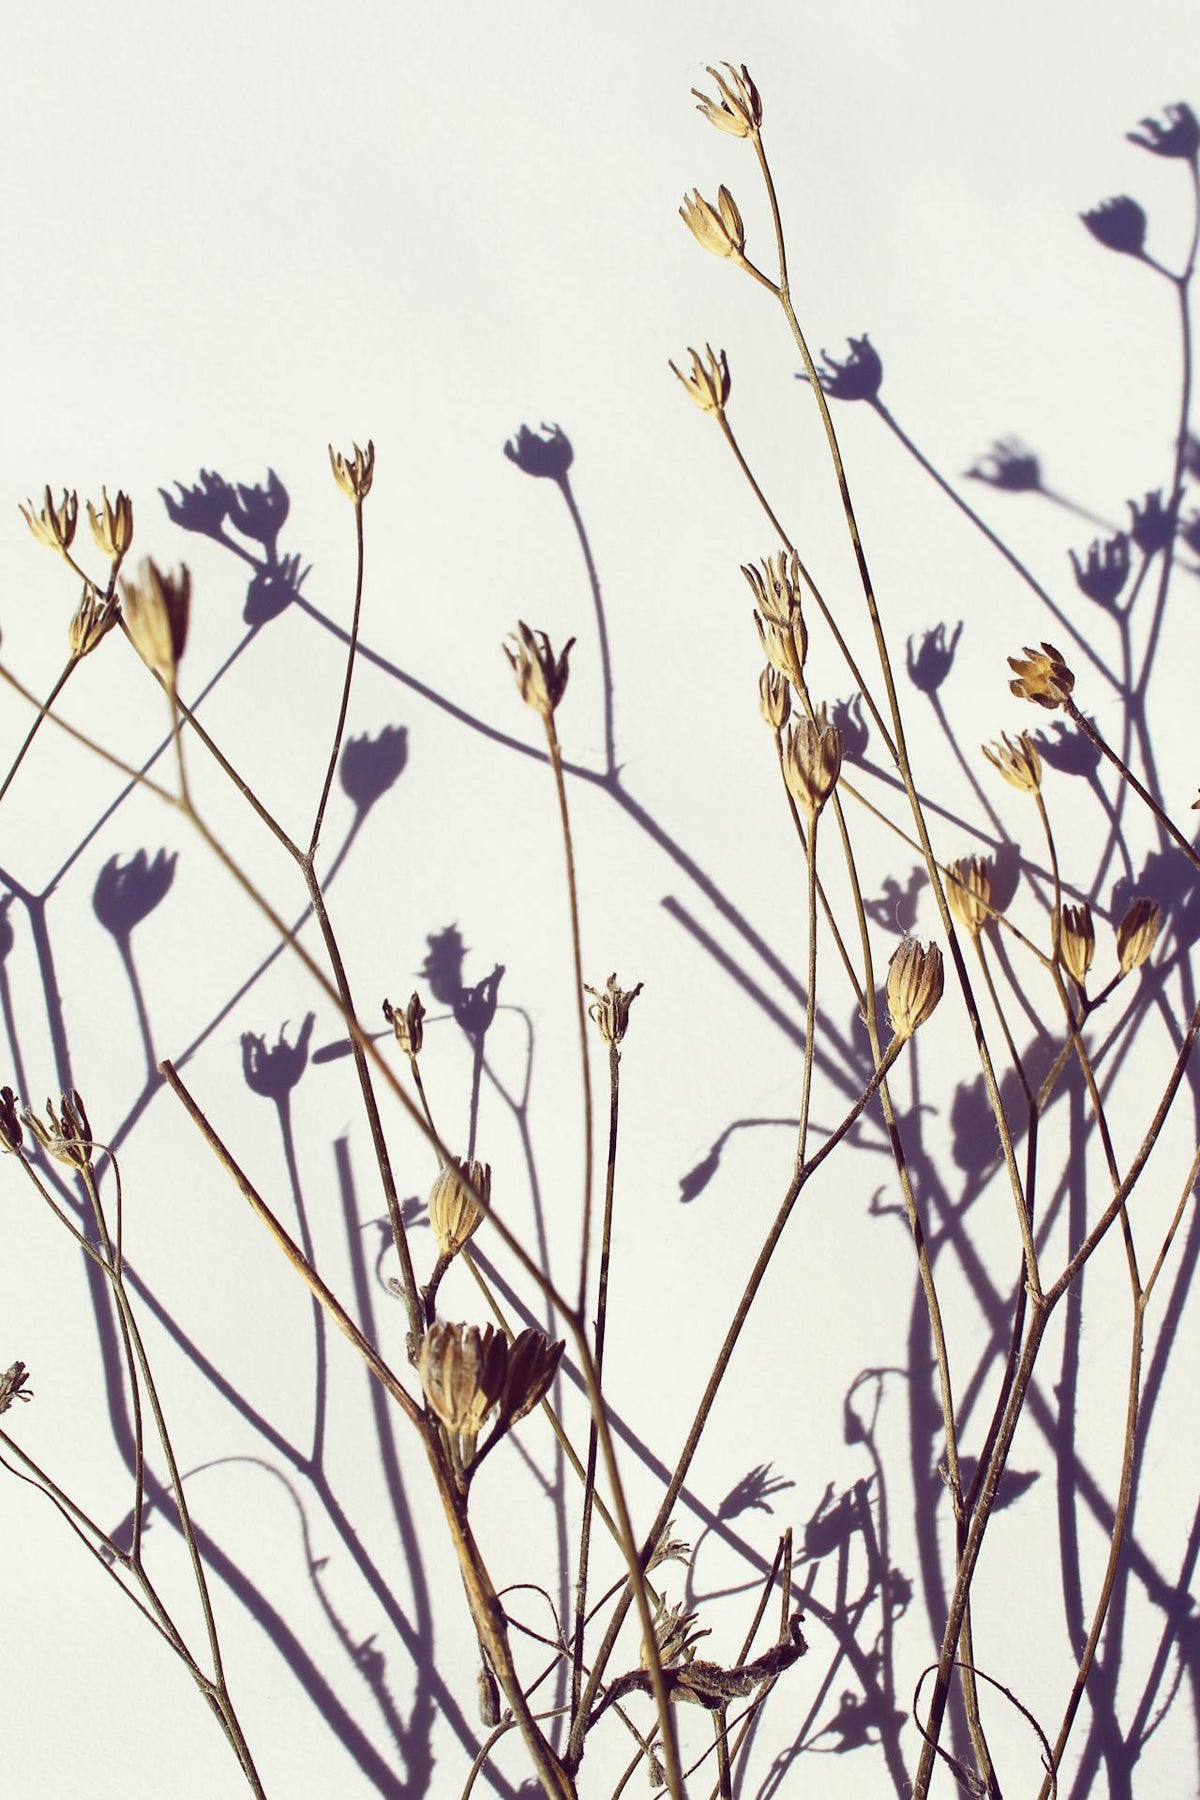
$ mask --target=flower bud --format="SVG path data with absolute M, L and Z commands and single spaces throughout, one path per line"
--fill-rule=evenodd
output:
M 789 679 L 769 663 L 761 672 L 759 678 L 759 693 L 760 713 L 765 723 L 776 732 L 781 731 L 789 718 L 791 707 Z
M 1155 901 L 1146 897 L 1134 897 L 1117 928 L 1116 945 L 1120 971 L 1123 976 L 1139 968 L 1148 958 L 1158 937 L 1162 920 L 1161 906 Z
M 950 910 L 973 938 L 977 938 L 993 913 L 990 905 L 991 889 L 991 865 L 989 859 L 972 856 L 955 861 L 950 865 L 946 887 L 946 897 Z
M 475 1161 L 462 1161 L 452 1157 L 439 1173 L 431 1190 L 428 1203 L 429 1218 L 441 1255 L 446 1258 L 454 1257 L 473 1235 L 484 1217 L 491 1192 L 491 1167 Z
M 707 344 L 703 360 L 696 349 L 688 347 L 693 366 L 691 375 L 684 375 L 672 361 L 668 365 L 680 381 L 688 395 L 701 410 L 719 415 L 723 413 L 732 386 L 725 351 L 717 353 Z
M 1078 906 L 1067 904 L 1062 907 L 1060 930 L 1060 954 L 1062 965 L 1082 991 L 1094 957 L 1095 943 L 1094 928 L 1090 909 L 1085 902 Z
M 1013 741 L 1005 732 L 999 741 L 981 747 L 985 757 L 1011 785 L 1023 792 L 1038 793 L 1041 783 L 1041 761 L 1037 746 L 1028 733 L 1023 732 Z
M 1048 709 L 1055 709 L 1065 704 L 1073 690 L 1075 678 L 1057 649 L 1044 641 L 1038 649 L 1025 646 L 1024 659 L 1009 657 L 1007 661 L 1015 676 L 1009 687 L 1015 697 L 1028 700 Z
M 132 504 L 128 495 L 119 490 L 114 502 L 109 501 L 106 488 L 102 488 L 102 506 L 99 511 L 88 500 L 87 509 L 92 533 L 100 552 L 114 564 L 121 561 L 131 545 L 133 534 L 133 517 Z
M 639 982 L 634 989 L 626 991 L 618 987 L 615 974 L 610 975 L 606 987 L 602 992 L 588 986 L 585 990 L 594 997 L 588 1008 L 588 1015 L 596 1025 L 604 1041 L 611 1046 L 619 1045 L 623 1040 L 627 1029 L 630 1009 L 633 1001 L 642 990 L 643 984 Z
M 174 685 L 177 667 L 186 643 L 190 601 L 190 572 L 182 565 L 177 575 L 167 575 L 149 558 L 141 563 L 136 581 L 121 583 L 122 608 L 125 624 L 134 646 L 147 664 L 169 687 Z
M 375 454 L 373 442 L 369 440 L 365 450 L 354 443 L 352 456 L 348 458 L 340 452 L 335 452 L 333 445 L 328 446 L 331 467 L 337 484 L 348 497 L 357 504 L 361 504 L 369 492 L 373 481 Z
M 890 959 L 887 980 L 887 996 L 889 1012 L 895 1034 L 903 1039 L 909 1039 L 934 1011 L 942 995 L 944 982 L 943 958 L 936 944 L 924 946 L 914 939 L 905 938 Z
M 697 108 L 712 125 L 731 135 L 743 138 L 757 135 L 762 120 L 762 107 L 760 95 L 744 64 L 738 69 L 728 63 L 723 63 L 724 76 L 716 67 L 708 66 L 706 72 L 718 89 L 716 97 L 710 97 L 694 87 L 691 91 L 698 102 Z
M 728 189 L 721 185 L 715 205 L 701 196 L 697 189 L 685 197 L 679 211 L 698 243 L 712 253 L 724 258 L 741 259 L 744 251 L 745 233 L 740 213 Z
M 842 757 L 841 735 L 837 728 L 801 716 L 789 730 L 784 741 L 784 773 L 788 788 L 797 804 L 814 820 L 833 790 L 839 776 Z
M 423 1025 L 425 1010 L 418 994 L 414 992 L 404 1010 L 396 1010 L 386 998 L 383 1003 L 384 1016 L 391 1025 L 397 1042 L 402 1051 L 412 1059 L 419 1055 L 423 1045 Z
M 569 653 L 576 640 L 572 638 L 568 640 L 559 657 L 555 658 L 545 632 L 531 630 L 523 621 L 519 621 L 517 630 L 503 646 L 512 667 L 522 699 L 548 722 L 560 703 L 566 688 L 569 674 L 568 663 Z

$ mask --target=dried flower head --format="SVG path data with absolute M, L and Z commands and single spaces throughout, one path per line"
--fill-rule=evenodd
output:
M 373 478 L 375 455 L 373 441 L 369 440 L 364 451 L 354 442 L 352 455 L 348 459 L 343 453 L 335 451 L 332 445 L 328 446 L 330 461 L 335 480 L 344 493 L 356 504 L 361 504 L 371 489 Z
M 887 983 L 887 1000 L 893 1028 L 897 1036 L 907 1040 L 928 1019 L 941 999 L 944 983 L 943 958 L 936 944 L 922 945 L 916 939 L 905 938 L 889 960 Z
M 383 1003 L 383 1014 L 391 1025 L 398 1045 L 412 1059 L 419 1055 L 423 1045 L 423 1025 L 425 1010 L 418 994 L 414 992 L 405 1008 L 396 1010 L 386 998 Z
M 1129 905 L 1117 929 L 1116 945 L 1120 971 L 1123 976 L 1139 968 L 1147 959 L 1153 949 L 1161 928 L 1162 910 L 1158 902 L 1146 897 L 1135 897 Z
M 619 988 L 614 972 L 608 979 L 605 989 L 601 991 L 588 986 L 585 991 L 594 997 L 588 1007 L 588 1015 L 597 1027 L 603 1040 L 611 1046 L 620 1045 L 627 1031 L 630 1009 L 634 1000 L 642 990 L 643 985 L 640 981 L 632 991 Z
M 695 348 L 689 346 L 688 353 L 692 360 L 692 373 L 686 376 L 672 361 L 669 366 L 693 401 L 702 411 L 719 415 L 723 413 L 731 391 L 731 381 L 725 352 L 714 352 L 711 345 L 706 345 L 704 358 Z
M 1036 743 L 1028 733 L 1022 731 L 1014 741 L 1006 732 L 994 744 L 981 746 L 984 755 L 1009 783 L 1021 791 L 1035 793 L 1041 789 L 1041 760 Z
M 1200 124 L 1191 108 L 1184 102 L 1164 107 L 1165 125 L 1151 116 L 1140 121 L 1141 130 L 1126 133 L 1127 140 L 1159 156 L 1187 160 L 1195 162 L 1200 151 Z
M 697 108 L 712 125 L 729 134 L 742 138 L 756 135 L 761 124 L 762 108 L 760 95 L 744 64 L 739 69 L 728 63 L 722 63 L 723 75 L 717 67 L 708 66 L 706 72 L 718 90 L 716 96 L 711 97 L 694 88 L 690 91 L 699 103 Z
M 131 641 L 148 666 L 170 686 L 174 684 L 177 668 L 186 643 L 190 602 L 191 581 L 188 569 L 182 565 L 177 575 L 168 575 L 151 559 L 145 559 L 140 565 L 136 580 L 121 582 L 122 612 Z
M 949 874 L 946 886 L 946 897 L 950 910 L 972 937 L 976 938 L 992 916 L 991 899 L 991 864 L 989 859 L 970 856 L 956 861 L 949 866 Z
M 22 1114 L 23 1121 L 46 1154 L 64 1164 L 79 1170 L 86 1168 L 91 1160 L 93 1142 L 84 1105 L 77 1091 L 61 1094 L 61 1117 L 48 1097 L 46 1104 L 46 1121 L 39 1118 L 30 1107 Z
M 507 1351 L 507 1369 L 501 1409 L 502 1416 L 507 1424 L 517 1423 L 538 1405 L 550 1388 L 565 1349 L 565 1341 L 552 1341 L 538 1329 L 530 1327 L 525 1329 L 514 1338 Z
M 697 1612 L 685 1610 L 683 1604 L 668 1606 L 663 1598 L 657 1604 L 652 1624 L 660 1662 L 665 1668 L 681 1662 L 691 1662 L 695 1655 L 695 1645 L 702 1639 L 711 1634 L 709 1630 L 696 1630 Z M 641 1654 L 642 1667 L 649 1665 L 649 1649 L 644 1643 Z
M 1085 902 L 1077 906 L 1067 904 L 1062 907 L 1060 926 L 1060 956 L 1063 967 L 1079 987 L 1083 989 L 1094 957 L 1095 937 L 1091 910 Z
M 835 726 L 823 724 L 802 716 L 790 727 L 783 744 L 785 780 L 794 800 L 808 815 L 810 822 L 815 819 L 836 785 L 842 762 L 842 744 L 840 731 Z
M 78 499 L 76 493 L 64 489 L 61 501 L 56 506 L 49 484 L 45 489 L 42 509 L 35 512 L 32 499 L 19 509 L 34 537 L 48 547 L 65 555 L 74 537 L 78 518 Z
M 441 1255 L 446 1258 L 454 1257 L 472 1236 L 485 1216 L 485 1208 L 490 1203 L 492 1171 L 490 1165 L 451 1158 L 439 1173 L 430 1192 L 428 1204 L 429 1218 Z
M 119 490 L 114 502 L 109 501 L 106 488 L 102 488 L 102 504 L 99 510 L 88 500 L 87 509 L 92 532 L 100 552 L 114 564 L 119 563 L 129 550 L 133 535 L 133 517 L 132 504 L 128 495 Z
M 719 257 L 742 260 L 745 244 L 745 232 L 740 213 L 728 189 L 721 185 L 715 205 L 706 199 L 696 189 L 686 196 L 679 210 L 681 216 L 700 245 Z
M 742 565 L 742 572 L 749 584 L 756 603 L 754 618 L 761 646 L 769 664 L 798 689 L 802 686 L 808 639 L 803 615 L 800 566 L 797 551 L 784 549 L 762 560 L 760 564 Z
M 692 1546 L 685 1541 L 675 1539 L 672 1535 L 675 1522 L 673 1518 L 668 1520 L 662 1531 L 646 1566 L 646 1572 L 649 1573 L 666 1562 L 675 1561 L 685 1565 L 691 1560 Z
M 505 643 L 503 647 L 512 667 L 522 699 L 548 722 L 560 703 L 566 688 L 569 674 L 568 657 L 576 639 L 569 639 L 558 657 L 554 655 L 545 632 L 532 630 L 523 621 L 519 621 L 517 630 Z
M 789 718 L 791 709 L 790 682 L 778 669 L 768 664 L 762 670 L 759 677 L 759 702 L 761 715 L 765 723 L 775 732 L 781 731 Z
M 9 1410 L 14 1400 L 29 1402 L 34 1397 L 27 1385 L 29 1371 L 22 1361 L 16 1361 L 0 1374 L 0 1415 Z
M 1095 240 L 1112 250 L 1139 258 L 1144 257 L 1144 244 L 1147 222 L 1145 213 L 1141 206 L 1128 195 L 1109 198 L 1079 216 Z
M 1015 674 L 1009 688 L 1014 696 L 1053 710 L 1065 704 L 1073 690 L 1075 678 L 1059 651 L 1044 640 L 1039 648 L 1025 646 L 1023 658 L 1008 657 L 1007 662 Z
M 6 1086 L 0 1089 L 0 1151 L 7 1153 L 19 1152 L 23 1143 L 23 1134 L 16 1096 L 12 1087 Z
M 418 1356 L 418 1373 L 428 1405 L 446 1429 L 460 1438 L 468 1455 L 473 1452 L 474 1442 L 487 1416 L 504 1392 L 508 1363 L 505 1339 L 490 1326 L 479 1327 L 447 1322 L 432 1325 L 424 1334 Z
M 114 597 L 103 597 L 91 583 L 85 581 L 81 599 L 68 628 L 69 645 L 72 657 L 78 660 L 93 651 L 116 622 L 119 615 L 119 607 Z

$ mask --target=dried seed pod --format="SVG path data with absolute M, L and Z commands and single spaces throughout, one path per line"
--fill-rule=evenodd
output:
M 90 1164 L 93 1145 L 89 1124 L 82 1100 L 77 1091 L 61 1094 L 61 1117 L 49 1098 L 46 1103 L 46 1121 L 39 1118 L 31 1108 L 26 1108 L 22 1116 L 23 1121 L 46 1154 L 58 1161 L 77 1170 L 84 1170 Z
M 642 990 L 643 984 L 639 982 L 633 990 L 624 990 L 618 987 L 615 973 L 610 976 L 603 992 L 587 986 L 585 991 L 594 997 L 588 1008 L 588 1015 L 595 1024 L 605 1042 L 611 1046 L 621 1044 L 627 1029 L 630 1009 L 633 1001 Z
M 789 718 L 791 709 L 790 681 L 776 668 L 767 663 L 759 676 L 759 695 L 760 713 L 765 723 L 775 732 L 781 731 Z
M 502 1413 L 507 1423 L 515 1423 L 532 1411 L 544 1397 L 555 1376 L 565 1348 L 565 1341 L 552 1342 L 543 1332 L 531 1327 L 520 1332 L 508 1347 L 507 1370 L 502 1409 Z
M 692 360 L 692 373 L 686 376 L 672 361 L 669 365 L 694 403 L 703 411 L 719 415 L 723 412 L 731 391 L 731 381 L 725 352 L 714 352 L 711 345 L 706 345 L 704 359 L 695 348 L 689 347 L 689 354 Z
M 743 138 L 757 135 L 762 120 L 762 102 L 757 88 L 744 64 L 737 68 L 728 63 L 722 63 L 723 75 L 717 67 L 708 66 L 706 72 L 719 90 L 713 98 L 694 88 L 690 91 L 698 102 L 697 108 L 711 124 L 728 134 Z
M 991 902 L 991 864 L 989 859 L 971 856 L 959 859 L 950 865 L 946 887 L 946 897 L 950 910 L 973 938 L 977 938 L 992 915 Z
M 739 210 L 728 189 L 721 185 L 715 205 L 706 199 L 695 189 L 685 197 L 679 212 L 699 244 L 714 254 L 724 258 L 741 258 L 744 252 L 745 231 Z
M 423 1045 L 423 1025 L 425 1010 L 418 994 L 414 992 L 407 1006 L 402 1010 L 395 1009 L 387 999 L 383 1001 L 384 1016 L 391 1025 L 398 1045 L 412 1059 L 419 1055 Z
M 569 639 L 558 657 L 554 655 L 545 632 L 532 630 L 523 621 L 519 621 L 517 630 L 503 646 L 512 667 L 522 699 L 548 722 L 563 698 L 569 677 L 568 661 L 569 653 L 576 640 Z
M 1134 897 L 1117 928 L 1116 945 L 1121 974 L 1126 975 L 1140 967 L 1148 958 L 1158 937 L 1162 920 L 1162 911 L 1158 902 L 1146 897 Z
M 428 1203 L 429 1218 L 441 1255 L 449 1259 L 457 1254 L 472 1236 L 485 1216 L 485 1206 L 490 1202 L 492 1166 L 475 1161 L 462 1161 L 452 1157 L 439 1173 L 431 1190 Z
M 1014 741 L 1004 732 L 1001 739 L 990 745 L 981 746 L 984 756 L 1008 782 L 1020 791 L 1035 793 L 1041 789 L 1041 759 L 1035 742 L 1028 733 L 1022 731 Z
M 834 726 L 826 725 L 802 716 L 789 730 L 784 741 L 784 773 L 788 788 L 797 804 L 814 820 L 833 790 L 840 772 L 842 753 L 841 732 Z
M 133 535 L 133 513 L 131 499 L 119 489 L 114 502 L 109 501 L 106 488 L 102 488 L 102 502 L 100 510 L 87 501 L 87 510 L 93 536 L 101 553 L 114 563 L 121 561 L 130 548 Z
M 448 1322 L 432 1325 L 424 1334 L 418 1356 L 418 1373 L 428 1405 L 447 1430 L 463 1438 L 467 1452 L 473 1451 L 474 1441 L 486 1417 L 504 1391 L 507 1372 L 507 1349 L 504 1338 L 490 1326 L 480 1327 Z
M 335 451 L 332 445 L 328 445 L 331 467 L 337 484 L 348 497 L 357 504 L 361 504 L 369 492 L 373 481 L 375 454 L 373 441 L 369 440 L 364 451 L 355 443 L 350 457 Z
M 1091 911 L 1086 902 L 1076 906 L 1068 904 L 1062 907 L 1060 930 L 1060 954 L 1062 965 L 1082 991 L 1094 957 L 1095 937 Z
M 923 945 L 914 939 L 905 938 L 890 959 L 887 980 L 887 995 L 889 1011 L 896 1036 L 909 1039 L 934 1011 L 942 995 L 944 982 L 943 958 L 936 944 Z
M 135 581 L 121 583 L 123 617 L 132 642 L 145 662 L 170 686 L 174 683 L 177 667 L 186 643 L 190 601 L 190 574 L 186 566 L 181 567 L 177 575 L 167 575 L 151 559 L 144 559 Z
M 754 618 L 762 649 L 770 666 L 799 690 L 803 682 L 803 669 L 807 653 L 807 632 L 803 617 L 800 568 L 798 555 L 794 549 L 781 551 L 762 560 L 760 564 L 742 565 L 742 572 L 750 585 L 756 604 Z
M 30 530 L 37 540 L 52 549 L 65 555 L 75 535 L 78 513 L 78 499 L 76 493 L 64 489 L 61 501 L 56 504 L 48 484 L 45 489 L 42 509 L 35 511 L 32 499 L 19 509 Z
M 1068 701 L 1076 680 L 1059 651 L 1052 645 L 1043 641 L 1039 649 L 1025 646 L 1023 658 L 1008 657 L 1008 664 L 1015 674 L 1009 688 L 1016 698 L 1026 699 L 1048 709 L 1056 709 Z
M 85 582 L 80 602 L 69 626 L 68 635 L 71 654 L 77 661 L 94 650 L 117 621 L 119 610 L 115 600 L 103 598 L 91 582 Z

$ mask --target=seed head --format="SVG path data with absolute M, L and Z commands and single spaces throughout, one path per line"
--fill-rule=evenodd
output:
M 32 499 L 19 509 L 34 537 L 48 547 L 65 555 L 75 535 L 78 513 L 78 500 L 75 492 L 64 490 L 61 501 L 56 505 L 49 485 L 45 489 L 42 509 L 35 512 Z
M 790 728 L 784 741 L 784 776 L 793 798 L 813 822 L 834 788 L 840 772 L 842 753 L 841 732 L 834 726 L 822 724 L 801 716 Z
M 430 1222 L 441 1254 L 448 1259 L 456 1255 L 473 1235 L 484 1217 L 491 1191 L 491 1166 L 474 1161 L 462 1161 L 452 1157 L 439 1173 L 430 1192 L 428 1207 Z
M 888 1006 L 894 1032 L 903 1039 L 909 1039 L 932 1013 L 941 999 L 944 983 L 943 958 L 935 943 L 924 946 L 914 939 L 905 938 L 892 956 L 888 966 L 887 989 Z
M 660 1663 L 664 1666 L 693 1661 L 695 1654 L 695 1645 L 703 1638 L 712 1634 L 707 1630 L 695 1630 L 698 1614 L 693 1611 L 687 1611 L 682 1604 L 668 1606 L 664 1599 L 659 1599 L 652 1622 Z M 643 1645 L 641 1659 L 643 1667 L 648 1666 L 649 1656 L 647 1647 Z
M 1018 698 L 1025 699 L 1052 710 L 1065 704 L 1073 690 L 1075 678 L 1057 649 L 1044 641 L 1039 648 L 1024 647 L 1024 658 L 1007 658 L 1015 677 L 1010 683 L 1010 691 Z
M 742 259 L 745 245 L 745 231 L 739 210 L 728 189 L 721 185 L 715 205 L 708 201 L 696 189 L 686 196 L 679 210 L 680 215 L 702 247 L 723 258 Z
M 1162 920 L 1162 911 L 1158 902 L 1146 897 L 1134 897 L 1117 928 L 1116 945 L 1120 971 L 1123 976 L 1139 968 L 1148 958 L 1158 937 Z
M 692 360 L 692 373 L 686 376 L 672 361 L 669 366 L 680 381 L 689 396 L 702 411 L 719 415 L 723 414 L 731 389 L 731 381 L 725 351 L 715 352 L 710 345 L 706 345 L 704 358 L 695 348 L 689 346 L 688 353 Z
M 119 609 L 115 599 L 103 597 L 90 582 L 85 582 L 80 602 L 70 623 L 68 633 L 71 654 L 77 660 L 89 654 L 99 643 L 117 621 Z
M 789 718 L 791 707 L 789 679 L 768 663 L 759 675 L 759 691 L 760 713 L 765 723 L 775 732 L 781 731 Z
M 541 1401 L 551 1386 L 565 1348 L 565 1341 L 553 1342 L 541 1331 L 531 1327 L 523 1330 L 507 1348 L 507 1371 L 501 1410 L 507 1424 L 516 1423 L 534 1409 Z
M 1060 954 L 1062 965 L 1082 991 L 1094 957 L 1095 945 L 1094 928 L 1090 908 L 1085 902 L 1077 906 L 1067 904 L 1062 907 L 1060 931 Z
M 506 1340 L 490 1326 L 480 1327 L 446 1322 L 432 1325 L 423 1336 L 418 1358 L 418 1373 L 428 1405 L 447 1430 L 465 1439 L 468 1452 L 473 1452 L 474 1441 L 487 1415 L 504 1392 L 507 1369 Z
M 807 653 L 807 633 L 803 616 L 800 566 L 797 551 L 785 549 L 754 564 L 742 566 L 742 572 L 749 584 L 756 603 L 754 618 L 762 649 L 770 665 L 799 690 L 803 683 L 803 668 Z
M 423 1045 L 423 1025 L 425 1010 L 418 994 L 414 992 L 407 1006 L 401 1010 L 395 1009 L 386 998 L 383 1003 L 384 1016 L 391 1025 L 398 1045 L 411 1059 L 419 1055 Z
M 329 456 L 335 480 L 344 493 L 356 504 L 361 504 L 369 492 L 373 481 L 375 454 L 373 441 L 369 440 L 365 450 L 360 449 L 356 442 L 353 446 L 353 453 L 349 458 L 329 445 Z
M 109 502 L 106 488 L 102 488 L 102 504 L 99 510 L 88 500 L 87 509 L 92 532 L 100 552 L 114 564 L 119 563 L 127 553 L 132 541 L 133 531 L 133 515 L 131 499 L 122 491 L 118 491 L 115 501 Z
M 630 1009 L 634 1000 L 642 990 L 643 984 L 639 982 L 635 988 L 627 991 L 619 988 L 614 972 L 609 978 L 603 992 L 587 986 L 585 991 L 594 997 L 588 1008 L 588 1015 L 595 1024 L 605 1042 L 611 1046 L 619 1045 L 623 1040 L 627 1029 Z
M 945 895 L 951 911 L 972 937 L 976 938 L 992 916 L 991 899 L 991 864 L 989 859 L 972 856 L 958 860 L 950 865 Z
M 135 580 L 121 583 L 123 617 L 131 640 L 145 662 L 171 687 L 174 683 L 178 664 L 186 643 L 190 602 L 191 580 L 187 567 L 182 565 L 177 574 L 167 575 L 148 557 L 141 563 Z
M 41 1119 L 28 1107 L 22 1116 L 23 1122 L 48 1156 L 79 1171 L 86 1168 L 91 1160 L 93 1142 L 84 1105 L 77 1091 L 61 1094 L 61 1117 L 49 1098 L 46 1103 L 46 1121 Z
M 0 1415 L 9 1410 L 14 1400 L 29 1401 L 34 1397 L 27 1385 L 29 1371 L 23 1362 L 17 1361 L 0 1374 Z
M 1028 733 L 1023 732 L 1014 740 L 1004 733 L 999 741 L 981 747 L 985 757 L 1011 785 L 1023 792 L 1038 793 L 1041 785 L 1041 760 L 1036 744 Z
M 560 703 L 566 688 L 569 674 L 568 663 L 569 653 L 576 640 L 569 639 L 558 657 L 554 655 L 545 632 L 532 630 L 523 621 L 519 621 L 517 630 L 505 643 L 503 647 L 512 667 L 522 699 L 548 722 Z
M 706 72 L 717 88 L 717 94 L 711 97 L 696 88 L 691 90 L 699 104 L 697 108 L 709 122 L 722 131 L 741 138 L 756 136 L 761 123 L 762 107 L 760 95 L 744 64 L 739 69 L 728 63 L 723 63 L 724 76 L 717 67 L 709 66 Z

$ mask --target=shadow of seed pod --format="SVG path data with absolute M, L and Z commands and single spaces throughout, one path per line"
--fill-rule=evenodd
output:
M 9 914 L 13 901 L 13 896 L 9 894 L 0 899 L 0 962 L 6 959 L 14 947 L 15 935 Z
M 565 479 L 573 461 L 573 446 L 561 426 L 544 424 L 536 431 L 523 424 L 515 436 L 504 445 L 505 456 L 525 473 L 536 478 L 551 479 L 561 482 Z
M 157 907 L 172 885 L 177 857 L 176 853 L 160 849 L 151 860 L 143 848 L 124 863 L 115 855 L 106 861 L 98 875 L 93 893 L 93 910 L 101 925 L 116 938 L 127 938 L 135 926 Z
M 243 610 L 243 621 L 252 628 L 256 629 L 278 616 L 299 596 L 302 584 L 310 572 L 311 564 L 301 570 L 299 556 L 289 556 L 280 562 L 259 568 L 249 582 Z
M 397 781 L 407 763 L 407 729 L 402 726 L 386 726 L 375 737 L 365 734 L 347 739 L 340 758 L 339 775 L 342 788 L 360 815 L 364 815 Z
M 241 1040 L 243 1072 L 247 1084 L 254 1093 L 278 1102 L 291 1092 L 301 1079 L 308 1062 L 308 1050 L 315 1022 L 315 1014 L 310 1012 L 305 1018 L 295 1043 L 290 1045 L 285 1036 L 286 1024 L 281 1028 L 276 1044 L 268 1049 L 264 1037 L 253 1033 L 243 1033 Z
M 427 954 L 419 974 L 434 999 L 441 1005 L 453 1007 L 463 992 L 463 967 L 466 951 L 466 947 L 456 924 L 426 936 Z
M 489 975 L 473 986 L 463 988 L 453 1002 L 454 1016 L 461 1029 L 474 1039 L 481 1039 L 492 1024 L 497 1006 L 499 984 L 505 972 L 505 966 L 497 964 Z
M 241 535 L 261 544 L 267 550 L 270 561 L 275 562 L 278 535 L 290 512 L 290 498 L 276 472 L 271 469 L 264 483 L 248 486 L 239 484 L 229 497 L 226 513 L 227 520 Z
M 946 624 L 940 623 L 929 631 L 908 638 L 906 653 L 906 666 L 910 680 L 922 693 L 933 694 L 938 690 L 950 672 L 964 625 L 959 621 L 954 627 L 948 640 Z
M 1101 752 L 1082 732 L 1060 720 L 1055 720 L 1048 730 L 1040 729 L 1032 737 L 1039 753 L 1045 762 L 1058 773 L 1086 777 L 1093 776 L 1099 765 Z
M 233 488 L 215 471 L 201 470 L 196 485 L 189 487 L 176 480 L 177 496 L 160 487 L 159 492 L 171 522 L 183 529 L 218 539 L 222 538 L 225 521 L 234 498 Z

